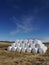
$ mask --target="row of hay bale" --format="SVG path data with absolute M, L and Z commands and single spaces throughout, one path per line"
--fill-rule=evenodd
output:
M 25 52 L 30 52 L 43 54 L 46 53 L 47 48 L 40 40 L 34 39 L 35 40 L 29 39 L 30 40 L 24 39 L 26 40 L 16 40 L 15 43 L 11 44 L 12 45 L 8 47 L 7 49 L 8 51 L 12 51 Z

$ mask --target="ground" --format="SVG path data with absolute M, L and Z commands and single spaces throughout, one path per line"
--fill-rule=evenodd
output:
M 47 52 L 43 55 L 39 54 L 29 53 L 25 52 L 27 53 L 20 52 L 22 53 L 17 52 L 7 51 L 6 48 L 10 45 L 12 44 L 9 42 L 0 42 L 0 65 L 49 65 L 49 44 L 46 44 L 46 45 L 48 48 Z

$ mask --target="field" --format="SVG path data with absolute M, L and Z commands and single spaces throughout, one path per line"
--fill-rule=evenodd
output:
M 26 51 L 26 53 L 20 52 L 22 53 L 16 52 L 12 52 L 11 50 L 11 52 L 6 50 L 6 48 L 12 43 L 8 42 L 0 42 L 0 65 L 49 65 L 49 44 L 46 44 L 46 45 L 48 48 L 47 52 L 43 55 L 31 53 L 27 53 Z

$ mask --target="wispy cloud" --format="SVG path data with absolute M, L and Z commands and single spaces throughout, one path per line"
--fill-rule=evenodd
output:
M 16 19 L 16 18 L 17 17 L 13 16 L 14 21 L 12 22 L 14 22 L 16 26 L 16 30 L 11 31 L 10 33 L 12 34 L 16 34 L 20 32 L 21 34 L 21 32 L 26 33 L 33 32 L 31 31 L 38 30 L 38 28 L 32 25 L 34 25 L 33 22 L 33 18 L 34 20 L 33 16 L 25 16 L 21 17 L 21 21 Z

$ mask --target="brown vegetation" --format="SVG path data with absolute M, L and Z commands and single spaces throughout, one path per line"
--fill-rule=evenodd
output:
M 12 52 L 11 50 L 11 52 L 4 49 L 12 43 L 6 42 L 0 42 L 0 65 L 49 65 L 49 44 L 45 44 L 48 48 L 47 52 L 43 55 L 31 53 L 26 53 L 20 52 L 22 53 L 16 52 Z

